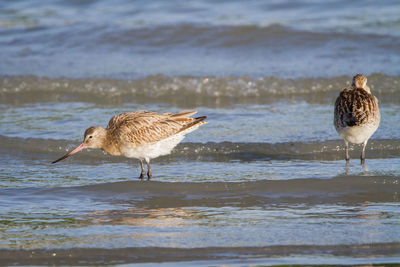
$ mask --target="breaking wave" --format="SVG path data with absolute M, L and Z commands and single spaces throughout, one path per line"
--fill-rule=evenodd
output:
M 341 89 L 350 83 L 352 77 L 346 76 L 327 78 L 287 79 L 272 77 L 251 78 L 247 76 L 239 77 L 215 77 L 209 76 L 197 77 L 181 76 L 171 77 L 159 74 L 131 80 L 100 78 L 49 78 L 34 76 L 6 76 L 0 77 L 0 101 L 4 104 L 8 103 L 58 101 L 71 101 L 103 103 L 128 102 L 135 100 L 137 102 L 143 101 L 190 102 L 197 102 L 203 104 L 209 100 L 222 99 L 234 99 L 238 101 L 245 99 L 264 99 L 268 101 L 274 98 L 297 96 L 322 99 L 328 94 L 336 94 Z M 383 74 L 373 74 L 368 77 L 370 86 L 376 95 L 390 95 L 389 99 L 397 101 L 400 90 L 400 76 L 390 76 Z

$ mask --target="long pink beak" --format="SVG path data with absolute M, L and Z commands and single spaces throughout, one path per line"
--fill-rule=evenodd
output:
M 76 153 L 86 148 L 87 148 L 87 144 L 83 143 L 81 144 L 76 148 L 62 157 L 52 162 L 52 164 L 56 163 Z

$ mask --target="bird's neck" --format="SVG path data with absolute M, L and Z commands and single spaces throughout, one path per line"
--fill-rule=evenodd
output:
M 371 92 L 370 88 L 366 85 L 362 87 L 357 87 L 360 88 L 361 88 L 368 92 L 370 95 L 371 93 Z
M 361 88 L 365 90 L 366 91 L 371 94 L 371 91 L 368 85 L 361 86 L 359 85 L 355 85 L 354 82 L 352 86 L 355 90 L 357 88 Z
M 371 94 L 371 90 L 370 89 L 366 84 L 363 88 L 364 90 Z
M 111 155 L 121 155 L 121 152 L 119 148 L 119 145 L 115 139 L 114 137 L 113 139 L 110 133 L 106 128 L 105 130 L 106 132 L 105 137 L 103 140 L 101 149 L 107 153 Z

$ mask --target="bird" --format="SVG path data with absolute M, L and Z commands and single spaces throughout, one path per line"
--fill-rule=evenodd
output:
M 378 128 L 380 121 L 380 114 L 378 104 L 378 99 L 372 94 L 370 89 L 367 85 L 367 77 L 362 74 L 358 74 L 353 77 L 351 86 L 342 90 L 335 103 L 334 112 L 334 126 L 339 135 L 344 139 L 345 145 L 345 155 L 346 163 L 349 163 L 349 154 L 348 150 L 349 143 L 358 144 L 362 144 L 361 160 L 361 164 L 365 164 L 365 148 L 369 139 Z
M 150 160 L 160 156 L 170 154 L 173 148 L 184 139 L 185 135 L 195 130 L 200 126 L 207 123 L 206 116 L 192 118 L 191 116 L 198 112 L 194 110 L 183 110 L 178 113 L 159 113 L 141 110 L 143 111 L 127 112 L 116 115 L 111 118 L 106 128 L 99 126 L 92 126 L 85 130 L 83 142 L 73 150 L 56 160 L 52 162 L 54 164 L 86 148 L 97 148 L 102 150 L 111 155 L 117 156 L 121 155 L 126 157 L 139 159 L 141 168 L 141 172 L 139 178 L 143 180 L 146 174 L 143 161 L 147 162 L 147 176 L 149 181 L 152 177 L 152 173 L 150 164 Z

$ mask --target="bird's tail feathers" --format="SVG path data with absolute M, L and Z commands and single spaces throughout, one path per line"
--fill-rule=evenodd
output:
M 178 113 L 171 115 L 172 118 L 186 118 L 191 116 L 197 113 L 197 111 L 195 110 L 183 110 Z
M 196 127 L 196 129 L 201 125 L 208 123 L 207 121 L 203 121 L 208 117 L 204 116 L 203 116 L 195 118 L 193 121 L 192 121 L 183 127 L 181 129 L 179 132 L 182 132 L 187 130 L 193 127 Z

